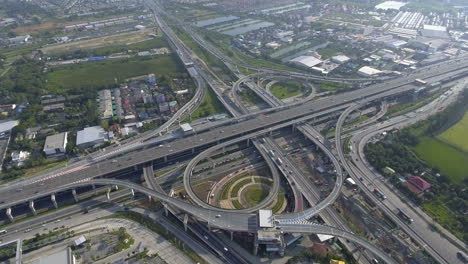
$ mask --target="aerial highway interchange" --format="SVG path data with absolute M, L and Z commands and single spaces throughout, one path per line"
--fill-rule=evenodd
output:
M 389 206 L 375 197 L 370 188 L 361 179 L 371 180 L 373 173 L 369 171 L 362 156 L 363 147 L 370 138 L 403 122 L 414 122 L 428 116 L 416 117 L 396 117 L 383 126 L 374 119 L 369 120 L 369 126 L 351 132 L 354 150 L 351 161 L 344 152 L 343 141 L 343 126 L 351 113 L 372 104 L 379 105 L 387 100 L 412 91 L 417 87 L 414 83 L 414 79 L 423 79 L 430 83 L 439 82 L 455 85 L 459 80 L 465 81 L 468 71 L 468 56 L 457 57 L 446 62 L 421 68 L 417 71 L 395 78 L 353 78 L 347 79 L 320 77 L 308 74 L 263 68 L 234 62 L 199 36 L 187 24 L 182 27 L 199 43 L 228 66 L 236 65 L 259 72 L 251 75 L 236 74 L 239 79 L 226 91 L 217 86 L 219 82 L 206 65 L 181 41 L 164 20 L 165 13 L 154 1 L 145 1 L 154 14 L 155 24 L 161 29 L 195 81 L 197 89 L 193 98 L 163 125 L 134 139 L 92 154 L 65 167 L 10 183 L 0 187 L 0 209 L 14 219 L 15 206 L 27 204 L 34 208 L 34 201 L 60 193 L 73 191 L 74 196 L 78 188 L 90 186 L 108 186 L 108 194 L 116 185 L 161 201 L 166 209 L 177 215 L 185 214 L 183 222 L 190 217 L 198 220 L 210 229 L 215 228 L 232 232 L 246 232 L 255 234 L 265 228 L 260 226 L 257 212 L 271 203 L 279 191 L 281 177 L 286 177 L 294 193 L 295 207 L 303 210 L 274 215 L 272 232 L 285 233 L 325 234 L 343 238 L 348 246 L 360 245 L 369 264 L 375 257 L 389 263 L 399 263 L 375 245 L 352 232 L 339 218 L 331 206 L 340 195 L 347 174 L 354 179 L 358 185 L 398 226 L 402 228 L 439 263 L 457 263 L 456 253 L 460 247 L 442 237 L 430 242 L 431 235 L 421 234 L 422 230 L 413 230 L 404 223 Z M 271 172 L 273 183 L 268 196 L 254 207 L 236 210 L 219 208 L 209 204 L 193 191 L 194 169 L 215 152 L 223 153 L 225 148 L 237 144 L 245 144 L 256 149 Z M 307 178 L 295 166 L 294 161 L 284 154 L 281 148 L 270 136 L 274 131 L 289 129 L 301 133 L 328 158 L 334 168 L 334 185 L 327 197 L 321 197 Z M 274 96 L 271 92 L 256 85 L 254 80 L 259 77 L 296 79 L 304 82 L 311 79 L 364 84 L 362 88 L 318 98 L 311 96 L 298 102 L 287 104 Z M 170 136 L 171 129 L 200 105 L 207 89 L 212 89 L 232 117 L 212 127 L 177 137 Z M 187 162 L 183 173 L 183 186 L 193 204 L 168 195 L 153 177 L 155 169 L 178 161 Z M 251 90 L 268 105 L 268 109 L 250 112 L 239 97 L 240 86 Z M 328 118 L 339 115 L 333 139 L 327 139 L 313 127 L 314 121 Z M 115 177 L 115 175 L 143 172 L 147 186 Z M 327 224 L 318 224 L 308 220 L 320 214 Z M 227 262 L 244 261 L 233 255 L 225 257 Z M 198 223 L 191 228 L 205 234 L 202 225 Z M 303 197 L 309 202 L 311 208 L 302 208 Z

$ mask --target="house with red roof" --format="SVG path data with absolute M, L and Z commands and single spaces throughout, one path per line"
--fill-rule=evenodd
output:
M 420 177 L 418 176 L 411 176 L 404 184 L 409 190 L 419 196 L 426 192 L 427 192 L 430 190 L 431 186 L 429 183 Z

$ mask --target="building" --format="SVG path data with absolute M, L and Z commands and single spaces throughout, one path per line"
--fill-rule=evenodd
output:
M 66 150 L 68 132 L 64 132 L 59 134 L 49 136 L 46 138 L 43 150 L 46 155 L 46 156 L 57 155 L 61 155 L 65 154 Z
M 368 66 L 363 66 L 365 67 L 360 68 L 357 73 L 362 76 L 367 77 L 371 77 L 376 76 L 382 73 L 382 71 L 376 69 Z
M 311 68 L 318 65 L 322 63 L 322 61 L 321 60 L 316 58 L 313 56 L 300 56 L 290 60 L 290 62 L 299 66 L 307 68 Z
M 423 25 L 423 27 L 420 32 L 422 36 L 430 38 L 435 38 L 448 39 L 451 37 L 450 36 L 447 31 L 447 28 L 442 26 L 428 25 Z
M 13 151 L 11 155 L 12 161 L 12 163 L 18 166 L 22 166 L 27 159 L 29 158 L 30 154 L 30 152 L 24 151 Z
M 337 55 L 339 56 L 334 56 L 331 58 L 332 62 L 334 62 L 338 64 L 343 64 L 349 61 L 350 59 L 350 58 L 344 55 Z
M 77 133 L 77 137 L 76 142 L 77 147 L 83 148 L 96 147 L 103 144 L 108 141 L 108 134 L 102 127 L 98 126 L 92 126 L 94 127 L 89 127 L 85 128 Z
M 427 192 L 430 190 L 431 186 L 430 184 L 420 177 L 418 176 L 413 176 L 409 178 L 404 184 L 409 190 L 419 196 L 426 192 Z
M 32 264 L 75 264 L 76 260 L 70 248 L 67 248 L 63 250 L 47 256 L 44 256 L 40 258 L 33 261 Z

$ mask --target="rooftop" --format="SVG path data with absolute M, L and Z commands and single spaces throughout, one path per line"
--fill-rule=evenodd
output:
M 43 257 L 32 262 L 32 264 L 67 264 L 74 263 L 72 254 L 70 248 L 67 248 L 63 250 L 55 253 L 51 255 Z
M 322 61 L 312 56 L 300 56 L 291 60 L 291 62 L 295 63 L 300 64 L 307 67 L 313 67 L 321 63 L 322 63 Z
M 15 121 L 8 121 L 1 123 L 0 124 L 0 133 L 7 132 L 9 131 L 19 123 L 17 120 L 13 120 Z
M 58 134 L 49 136 L 47 137 L 45 142 L 44 149 L 58 149 L 63 148 L 66 141 L 67 136 L 67 132 L 65 132 Z
M 259 226 L 263 228 L 269 228 L 273 227 L 272 214 L 272 210 L 261 209 L 260 211 L 259 209 Z
M 77 133 L 77 137 L 76 144 L 79 145 L 85 144 L 87 143 L 99 141 L 103 140 L 107 140 L 107 134 L 103 128 L 99 126 L 92 126 L 94 127 L 89 127 L 85 128 Z

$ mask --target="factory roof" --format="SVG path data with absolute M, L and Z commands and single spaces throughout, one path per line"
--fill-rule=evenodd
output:
M 365 75 L 370 76 L 378 74 L 382 73 L 381 72 L 381 71 L 368 66 L 365 66 L 361 68 L 357 72 Z
M 291 60 L 291 62 L 299 64 L 309 68 L 312 67 L 313 67 L 321 63 L 322 63 L 322 61 L 312 56 L 300 56 Z
M 97 142 L 103 140 L 107 140 L 107 134 L 103 128 L 99 126 L 92 126 L 94 127 L 89 127 L 85 128 L 77 133 L 77 137 L 76 144 L 77 146 L 88 143 L 93 142 Z
M 15 121 L 8 121 L 0 123 L 0 133 L 6 132 L 9 131 L 19 123 L 17 120 L 13 120 Z
M 51 255 L 43 257 L 32 262 L 32 264 L 64 264 L 73 263 L 73 259 L 70 248 L 67 248 L 63 250 Z

